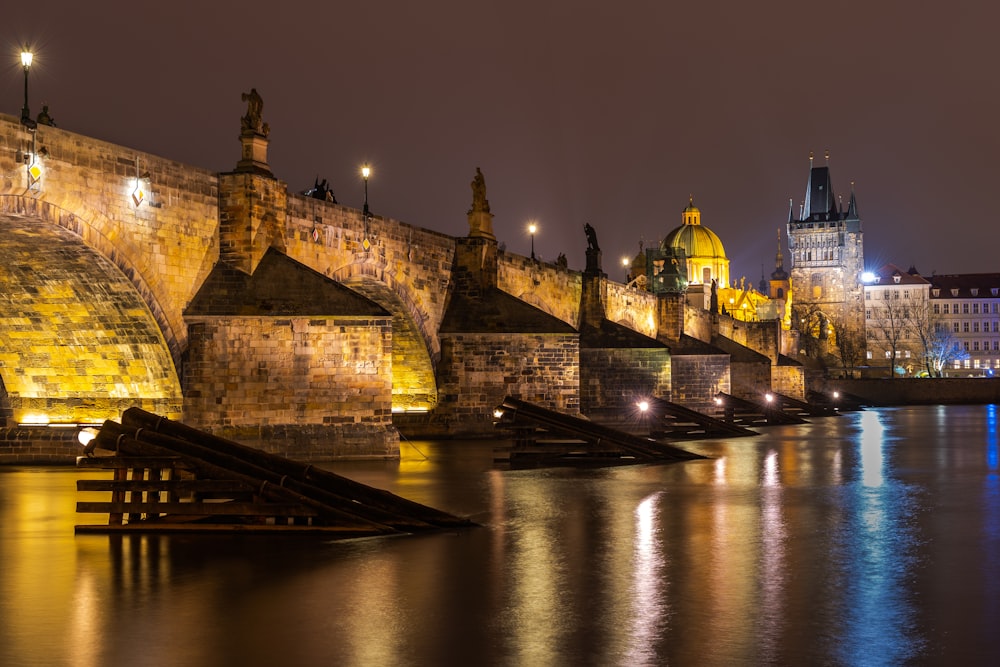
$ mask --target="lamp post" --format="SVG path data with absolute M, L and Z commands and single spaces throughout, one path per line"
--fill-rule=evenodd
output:
M 624 268 L 625 272 L 625 281 L 627 285 L 629 281 L 629 271 L 630 261 L 627 256 L 622 258 L 622 264 Z
M 368 165 L 364 165 L 361 170 L 364 182 L 364 197 L 363 214 L 367 220 L 370 215 L 368 200 L 368 180 L 371 173 L 371 169 Z
M 528 226 L 528 230 L 531 237 L 531 259 L 533 260 L 535 259 L 534 240 L 534 236 L 537 230 L 537 223 L 531 222 Z
M 33 127 L 35 122 L 31 121 L 28 97 L 28 78 L 29 70 L 31 66 L 33 58 L 32 52 L 28 50 L 23 50 L 20 55 L 24 74 L 24 105 L 21 114 L 21 123 L 26 126 Z

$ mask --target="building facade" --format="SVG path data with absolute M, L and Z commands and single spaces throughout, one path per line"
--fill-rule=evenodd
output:
M 934 275 L 930 277 L 930 313 L 940 340 L 948 344 L 949 348 L 942 370 L 945 377 L 960 377 L 993 376 L 1000 373 L 1000 273 L 960 274 Z
M 895 370 L 896 375 L 914 375 L 925 369 L 926 348 L 929 316 L 928 299 L 930 283 L 914 270 L 903 271 L 893 264 L 887 264 L 878 270 L 864 274 L 864 305 L 866 340 L 866 358 L 869 365 L 874 367 L 885 366 L 887 377 L 892 375 L 891 369 Z

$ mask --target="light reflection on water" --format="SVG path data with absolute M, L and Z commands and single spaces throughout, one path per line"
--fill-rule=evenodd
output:
M 796 426 L 768 427 L 759 437 L 686 443 L 710 459 L 679 464 L 591 470 L 494 471 L 490 443 L 416 443 L 399 463 L 355 463 L 330 466 L 355 479 L 479 521 L 484 527 L 459 533 L 334 543 L 318 539 L 186 536 L 117 538 L 72 535 L 72 525 L 93 518 L 74 515 L 76 478 L 102 475 L 63 469 L 0 469 L 0 664 L 23 665 L 480 665 L 983 664 L 1000 659 L 1000 490 L 996 406 L 868 410 Z

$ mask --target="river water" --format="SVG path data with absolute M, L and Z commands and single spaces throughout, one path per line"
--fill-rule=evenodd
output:
M 205 536 L 134 537 L 74 536 L 74 524 L 99 522 L 99 517 L 75 515 L 76 479 L 109 475 L 70 468 L 0 468 L 0 665 L 84 666 L 373 665 L 1000 665 L 1000 484 L 996 405 L 874 409 L 814 420 L 806 425 L 765 427 L 758 437 L 683 443 L 686 448 L 711 457 L 703 461 L 604 469 L 496 470 L 490 442 L 403 442 L 402 461 L 329 465 L 338 473 L 482 523 L 481 528 L 430 535 L 337 542 L 317 538 Z

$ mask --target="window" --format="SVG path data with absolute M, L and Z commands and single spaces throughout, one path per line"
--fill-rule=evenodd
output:
M 989 351 L 990 347 L 990 341 L 986 340 L 983 341 L 983 346 L 982 348 L 984 352 Z
M 884 354 L 886 359 L 889 359 L 891 355 L 891 352 L 888 350 L 886 350 Z
M 959 369 L 960 367 L 960 362 L 959 360 L 955 360 L 953 363 L 953 368 L 955 369 Z
M 1000 329 L 1000 321 L 993 321 L 992 324 L 992 332 L 997 333 Z
M 1000 340 L 994 340 L 993 342 L 992 349 L 995 351 L 1000 351 Z
M 894 300 L 898 300 L 900 295 L 898 291 L 893 291 L 892 295 Z
M 969 342 L 967 341 L 962 343 L 965 352 L 969 352 L 970 351 Z
M 940 314 L 940 304 L 933 304 L 933 313 L 936 314 Z
M 972 328 L 973 333 L 979 333 L 979 323 L 978 321 L 973 323 L 973 330 Z
M 962 323 L 962 329 L 963 333 L 969 333 L 970 329 L 969 324 L 967 321 Z
M 968 370 L 971 366 L 971 364 L 970 359 L 965 359 L 963 363 L 963 367 Z
M 972 296 L 977 296 L 979 291 L 978 288 L 974 288 L 976 287 L 970 289 L 970 291 Z
M 873 357 L 872 351 L 870 350 L 868 350 L 866 355 L 867 359 L 872 359 Z
M 972 351 L 977 352 L 979 351 L 979 341 L 974 341 L 973 343 L 973 347 Z
M 958 322 L 954 322 L 953 325 L 953 331 L 954 333 L 958 333 L 960 329 L 959 328 L 960 326 Z
M 949 314 L 949 304 L 945 303 L 944 305 L 943 303 L 943 314 Z
M 969 303 L 966 302 L 962 304 L 962 313 L 964 314 L 968 314 L 969 312 Z
M 973 305 L 972 303 L 972 313 L 975 314 L 979 314 L 979 305 L 978 303 L 974 303 Z
M 865 312 L 865 316 L 867 320 L 870 320 L 872 316 L 871 311 L 871 309 L 866 309 Z

